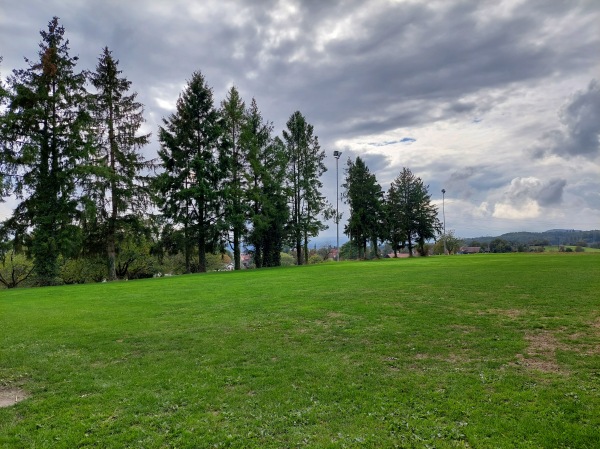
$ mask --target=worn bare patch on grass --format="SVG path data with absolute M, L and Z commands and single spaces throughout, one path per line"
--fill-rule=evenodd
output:
M 454 325 L 450 326 L 450 328 L 455 331 L 465 335 L 473 333 L 477 331 L 477 329 L 475 326 L 463 325 Z
M 544 372 L 553 373 L 566 374 L 565 369 L 561 368 L 556 359 L 556 349 L 566 350 L 570 349 L 567 345 L 561 344 L 551 332 L 547 331 L 543 331 L 532 334 L 525 335 L 525 339 L 530 343 L 526 350 L 525 354 L 517 354 L 516 356 L 520 363 L 528 368 Z
M 23 390 L 19 388 L 11 387 L 0 387 L 0 407 L 9 407 L 29 397 L 29 395 Z
M 486 315 L 490 314 L 508 317 L 509 318 L 515 319 L 523 315 L 525 311 L 518 309 L 489 309 L 478 312 L 479 315 Z

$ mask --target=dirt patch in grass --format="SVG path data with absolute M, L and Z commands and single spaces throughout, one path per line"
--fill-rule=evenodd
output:
M 29 397 L 27 393 L 23 390 L 19 388 L 10 387 L 0 387 L 0 407 L 9 407 Z
M 549 373 L 553 373 L 566 374 L 566 372 L 558 363 L 556 359 L 556 349 L 566 350 L 570 349 L 567 345 L 561 344 L 551 332 L 544 331 L 526 335 L 525 338 L 529 344 L 526 350 L 525 354 L 516 354 L 520 364 L 530 369 L 536 370 Z
M 492 314 L 495 315 L 504 316 L 510 318 L 515 319 L 521 316 L 521 315 L 525 312 L 519 309 L 486 309 L 488 310 L 481 311 L 477 314 L 482 315 Z

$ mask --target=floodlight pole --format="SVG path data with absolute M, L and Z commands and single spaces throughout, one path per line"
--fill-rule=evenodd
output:
M 340 252 L 339 239 L 339 184 L 338 169 L 338 165 L 339 159 L 342 153 L 342 152 L 336 150 L 333 154 L 336 159 L 336 224 L 337 242 L 337 246 L 336 259 L 339 263 Z
M 443 235 L 444 253 L 446 256 L 447 252 L 446 235 L 446 231 L 445 224 L 446 224 L 445 219 L 445 195 L 446 191 L 447 190 L 443 189 L 441 190 L 443 197 Z

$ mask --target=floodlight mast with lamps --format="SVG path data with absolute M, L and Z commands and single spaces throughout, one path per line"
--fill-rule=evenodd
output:
M 445 219 L 445 195 L 446 191 L 447 190 L 443 189 L 441 190 L 443 197 L 443 232 L 444 252 L 445 256 L 447 253 L 446 235 L 446 231 L 445 224 L 446 224 Z
M 342 153 L 343 152 L 335 150 L 333 154 L 336 159 L 336 224 L 337 242 L 337 246 L 336 259 L 339 263 L 340 246 L 339 248 L 339 186 L 338 169 L 338 165 L 339 159 Z

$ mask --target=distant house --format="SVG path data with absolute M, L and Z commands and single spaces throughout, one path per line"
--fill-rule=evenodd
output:
M 462 254 L 477 254 L 481 252 L 481 247 L 477 246 L 473 247 L 462 247 L 459 249 L 459 253 Z

